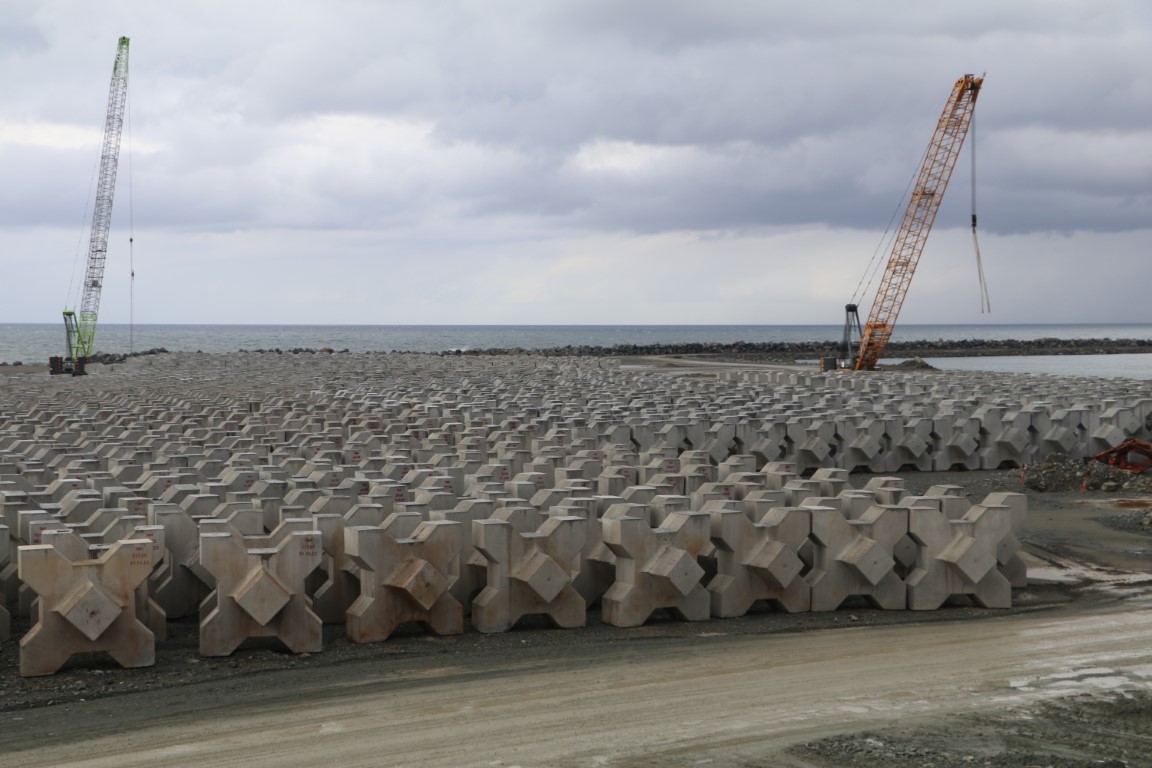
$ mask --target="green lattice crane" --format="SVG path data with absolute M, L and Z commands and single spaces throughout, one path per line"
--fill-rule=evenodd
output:
M 52 373 L 84 374 L 87 358 L 92 355 L 107 251 L 127 91 L 129 38 L 121 37 L 118 41 L 111 79 L 96 194 L 82 294 L 78 310 L 64 309 L 63 316 L 66 332 L 67 358 L 50 358 L 50 369 Z

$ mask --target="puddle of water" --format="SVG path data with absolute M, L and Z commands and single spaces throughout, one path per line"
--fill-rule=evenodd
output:
M 1055 567 L 1036 567 L 1027 569 L 1027 578 L 1029 583 L 1072 583 L 1083 581 L 1085 577 L 1081 574 L 1075 574 L 1072 570 Z
M 1108 502 L 1117 508 L 1129 509 L 1143 509 L 1152 508 L 1152 500 L 1138 499 L 1115 499 Z

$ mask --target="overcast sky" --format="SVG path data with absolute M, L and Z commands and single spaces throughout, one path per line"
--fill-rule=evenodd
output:
M 1152 4 L 1144 0 L 970 0 L 963 2 L 712 0 L 244 0 L 195 2 L 0 0 L 0 322 L 56 322 L 75 296 L 87 252 L 86 229 L 117 38 L 131 37 L 129 96 L 100 321 L 144 323 L 457 324 L 838 324 L 896 212 L 956 78 L 986 72 L 975 120 L 900 318 L 904 323 L 1152 322 Z M 982 253 L 993 312 L 982 314 L 970 220 L 973 146 Z M 870 306 L 876 283 L 861 298 L 862 313 Z

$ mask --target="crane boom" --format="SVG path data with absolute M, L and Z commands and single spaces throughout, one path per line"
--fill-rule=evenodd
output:
M 984 78 L 965 74 L 955 84 L 938 123 L 921 165 L 910 199 L 894 241 L 886 269 L 863 331 L 855 366 L 856 370 L 873 370 L 887 346 L 916 268 L 971 122 L 975 103 Z
M 79 311 L 64 310 L 68 355 L 65 365 L 71 366 L 71 373 L 83 373 L 83 360 L 92 354 L 106 258 L 127 90 L 129 37 L 119 37 L 110 85 L 98 178 L 86 267 Z

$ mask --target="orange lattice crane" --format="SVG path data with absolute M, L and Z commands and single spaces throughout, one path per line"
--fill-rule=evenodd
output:
M 975 103 L 984 78 L 965 74 L 955 83 L 924 157 L 899 229 L 894 239 L 891 252 L 883 278 L 860 336 L 860 343 L 853 367 L 858 370 L 874 370 L 890 339 L 895 323 L 971 122 Z M 850 327 L 860 328 L 855 303 L 846 306 L 848 316 L 845 326 L 846 345 L 850 346 Z

